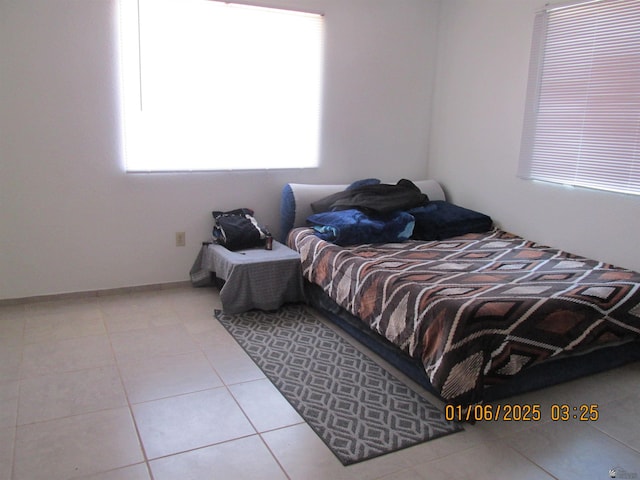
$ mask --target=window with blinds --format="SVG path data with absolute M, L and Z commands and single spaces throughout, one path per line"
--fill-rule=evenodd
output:
M 536 15 L 522 145 L 518 175 L 525 178 L 632 194 L 640 194 L 640 0 L 598 0 L 550 7 Z
M 120 0 L 119 5 L 122 96 L 123 152 L 125 167 L 128 172 L 189 171 L 240 169 L 309 168 L 318 166 L 321 104 L 323 53 L 323 18 L 321 14 L 251 6 L 207 0 Z

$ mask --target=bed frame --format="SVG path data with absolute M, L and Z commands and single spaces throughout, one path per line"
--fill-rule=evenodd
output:
M 555 359 L 536 365 L 524 370 L 507 382 L 487 387 L 483 395 L 484 402 L 491 402 L 562 383 L 609 370 L 640 360 L 640 342 L 630 343 L 604 348 L 580 355 Z M 362 344 L 373 351 L 412 380 L 437 397 L 441 398 L 438 393 L 432 386 L 421 364 L 407 355 L 386 339 L 368 328 L 357 318 L 338 305 L 331 299 L 316 285 L 305 280 L 305 290 L 308 303 L 336 325 Z
M 521 372 L 509 381 L 484 388 L 483 401 L 490 402 L 569 381 L 622 366 L 640 360 L 640 342 L 636 341 L 599 349 L 579 355 L 553 359 L 531 367 Z M 438 393 L 432 386 L 420 362 L 408 356 L 385 338 L 369 329 L 364 323 L 335 303 L 320 287 L 305 280 L 306 297 L 309 304 L 325 315 L 330 320 L 358 341 L 375 352 L 418 384 L 433 394 L 439 397 Z M 305 225 L 305 218 L 311 214 L 310 203 L 323 197 L 344 189 L 348 185 L 321 185 L 287 184 L 282 190 L 281 213 L 281 237 L 285 240 L 288 233 L 292 228 Z M 445 200 L 445 195 L 440 185 L 432 180 L 414 182 L 432 200 Z

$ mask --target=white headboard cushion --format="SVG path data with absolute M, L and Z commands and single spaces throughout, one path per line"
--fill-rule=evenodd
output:
M 444 191 L 441 186 L 436 180 L 430 179 L 426 180 L 412 181 L 423 193 L 427 195 L 430 201 L 442 200 L 442 201 L 446 200 Z

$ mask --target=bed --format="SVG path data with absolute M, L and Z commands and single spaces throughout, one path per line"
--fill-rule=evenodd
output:
M 456 227 L 430 239 L 422 235 L 400 241 L 363 243 L 339 242 L 324 238 L 315 222 L 311 204 L 354 186 L 286 184 L 282 191 L 281 214 L 281 234 L 289 247 L 299 252 L 310 303 L 352 335 L 372 348 L 419 383 L 449 404 L 468 405 L 491 401 L 609 369 L 640 359 L 640 274 L 535 243 L 494 227 L 460 229 L 460 218 L 456 218 Z M 436 181 L 413 182 L 428 198 L 426 205 L 447 204 L 443 190 Z

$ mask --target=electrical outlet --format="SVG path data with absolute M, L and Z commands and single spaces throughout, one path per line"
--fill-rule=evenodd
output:
M 186 233 L 184 232 L 176 232 L 175 237 L 176 247 L 181 247 L 185 246 L 186 242 Z

